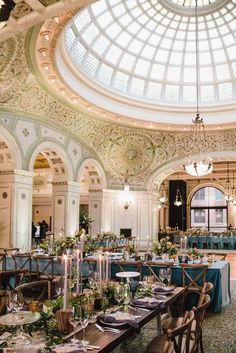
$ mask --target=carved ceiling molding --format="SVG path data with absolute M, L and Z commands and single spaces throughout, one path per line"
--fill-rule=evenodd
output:
M 192 137 L 186 132 L 156 131 L 128 127 L 117 124 L 96 119 L 77 112 L 57 100 L 40 87 L 27 64 L 24 49 L 25 35 L 18 35 L 0 44 L 0 74 L 1 86 L 0 99 L 1 107 L 5 110 L 19 112 L 21 116 L 25 114 L 35 117 L 44 122 L 48 122 L 52 126 L 59 130 L 77 137 L 79 143 L 84 142 L 84 146 L 88 147 L 101 162 L 108 176 L 109 186 L 121 186 L 125 178 L 137 188 L 142 188 L 145 180 L 158 168 L 168 162 L 182 158 L 190 153 L 194 153 L 236 149 L 235 129 L 211 131 L 206 134 L 207 146 L 202 152 L 193 143 Z
M 24 31 L 44 21 L 49 18 L 53 18 L 56 23 L 59 19 L 59 16 L 71 10 L 75 10 L 85 5 L 89 4 L 94 1 L 88 0 L 15 0 L 16 4 L 15 8 L 11 13 L 10 17 L 3 27 L 0 30 L 0 42 L 12 37 L 16 34 Z

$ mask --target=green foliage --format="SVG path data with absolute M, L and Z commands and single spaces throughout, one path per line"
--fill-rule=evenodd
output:
M 163 238 L 159 241 L 154 241 L 152 245 L 152 252 L 156 255 L 168 254 L 169 256 L 173 256 L 178 253 L 176 252 L 178 251 L 176 246 L 174 243 L 170 242 L 168 237 L 164 238 Z
M 102 240 L 115 241 L 117 238 L 116 234 L 111 232 L 102 232 L 104 233 L 100 233 L 96 235 L 96 239 L 98 240 Z
M 89 214 L 83 211 L 80 212 L 79 222 L 79 226 L 84 229 L 89 228 L 93 227 L 92 226 L 93 219 L 89 216 Z

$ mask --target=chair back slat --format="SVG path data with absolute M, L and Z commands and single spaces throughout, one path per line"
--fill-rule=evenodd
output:
M 154 276 L 157 282 L 163 283 L 161 279 L 159 277 L 159 272 L 160 268 L 169 268 L 171 269 L 173 265 L 172 263 L 162 262 L 158 262 L 158 265 L 157 262 L 148 261 L 143 264 L 148 270 L 150 274 Z M 157 271 L 154 270 L 158 270 L 158 274 Z
M 14 290 L 16 286 L 17 286 L 22 283 L 24 277 L 27 275 L 28 271 L 26 269 L 23 269 L 19 270 L 6 270 L 0 271 L 0 281 L 1 289 L 6 290 Z
M 17 292 L 21 292 L 25 301 L 28 305 L 27 301 L 36 300 L 40 302 L 50 299 L 50 292 L 51 288 L 50 285 L 50 281 L 46 280 L 43 280 L 39 281 L 35 281 L 27 283 L 22 284 L 16 287 L 15 290 Z
M 184 286 L 187 291 L 189 288 L 194 288 L 201 292 L 202 288 L 206 282 L 206 276 L 208 268 L 208 265 L 200 264 L 188 264 L 183 263 L 179 264 L 182 269 L 182 274 L 183 288 Z M 191 270 L 191 275 L 190 273 Z
M 174 350 L 175 353 L 189 353 L 190 349 L 189 350 L 190 344 L 190 338 L 191 328 L 194 318 L 194 313 L 192 310 L 188 312 L 185 312 L 182 322 L 175 328 L 171 330 L 169 329 L 167 332 L 167 337 L 168 339 L 167 344 L 171 349 L 171 346 L 169 346 L 168 341 L 171 341 L 173 346 Z M 164 348 L 163 353 L 167 353 L 170 351 Z M 172 350 L 173 353 L 173 348 Z

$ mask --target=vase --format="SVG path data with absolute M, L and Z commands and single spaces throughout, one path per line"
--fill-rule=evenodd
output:
M 168 261 L 169 257 L 167 253 L 163 253 L 162 256 L 162 260 L 164 261 Z

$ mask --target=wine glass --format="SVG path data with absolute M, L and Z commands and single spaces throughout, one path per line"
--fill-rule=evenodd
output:
M 166 278 L 169 286 L 171 283 L 171 269 L 169 266 L 166 270 Z
M 14 300 L 13 291 L 11 290 L 7 290 L 6 293 L 6 311 L 7 313 L 11 313 L 13 310 L 14 304 Z
M 159 273 L 159 277 L 163 284 L 164 284 L 164 280 L 165 280 L 167 274 L 166 273 L 166 268 L 160 268 Z
M 124 291 L 122 286 L 121 285 L 117 285 L 115 288 L 114 293 L 114 297 L 115 299 L 118 303 L 119 306 L 124 297 Z
M 79 323 L 81 324 L 82 328 L 82 334 L 83 334 L 81 343 L 84 345 L 84 346 L 89 344 L 89 341 L 85 340 L 85 329 L 88 325 L 89 321 L 89 312 L 86 307 L 81 307 L 79 313 L 78 317 L 79 319 Z
M 75 336 L 76 332 L 76 328 L 80 322 L 79 316 L 78 313 L 78 308 L 76 307 L 72 307 L 72 316 L 70 320 L 70 323 L 73 327 L 73 333 L 74 335 L 72 339 L 71 340 L 72 343 L 78 343 L 79 341 Z

